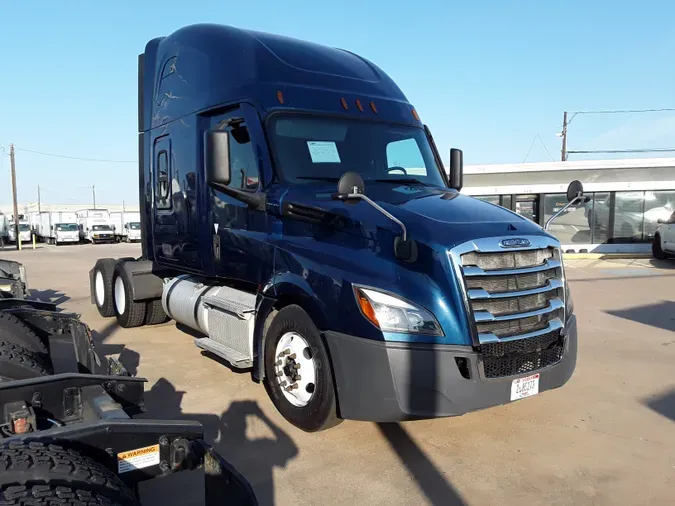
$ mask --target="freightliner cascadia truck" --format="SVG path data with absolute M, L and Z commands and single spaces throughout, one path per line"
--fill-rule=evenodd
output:
M 510 402 L 564 385 L 574 372 L 577 354 L 577 326 L 566 281 L 560 243 L 540 226 L 501 207 L 459 194 L 462 184 L 462 152 L 453 148 L 447 174 L 430 132 L 394 81 L 373 63 L 353 53 L 285 37 L 224 26 L 205 24 L 185 27 L 168 36 L 151 40 L 139 58 L 139 183 L 143 255 L 137 259 L 100 259 L 90 272 L 91 299 L 103 316 L 115 317 L 123 328 L 174 320 L 198 333 L 194 344 L 239 369 L 250 368 L 254 379 L 264 384 L 274 405 L 289 422 L 306 431 L 323 430 L 346 418 L 382 422 L 457 415 Z

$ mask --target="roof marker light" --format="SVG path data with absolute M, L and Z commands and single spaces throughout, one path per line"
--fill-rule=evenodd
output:
M 370 105 L 370 107 L 375 114 L 378 112 L 376 107 L 374 103 L 374 102 L 371 101 L 369 105 Z
M 416 121 L 420 121 L 418 114 L 414 108 L 412 110 L 412 114 L 414 118 Z
M 348 108 L 348 106 L 346 100 L 343 98 L 340 99 L 340 100 L 343 107 L 346 111 Z
M 284 103 L 284 99 L 283 94 L 281 90 L 280 90 L 276 92 L 277 98 L 280 104 L 282 104 Z
M 356 105 L 359 110 L 359 111 L 363 112 L 363 107 L 359 99 L 356 99 Z

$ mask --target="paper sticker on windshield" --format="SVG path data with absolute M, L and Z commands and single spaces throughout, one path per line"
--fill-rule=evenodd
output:
M 307 141 L 307 143 L 311 158 L 313 163 L 341 163 L 338 151 L 335 142 L 327 141 Z
M 117 454 L 118 462 L 118 474 L 119 474 L 160 464 L 160 456 L 159 445 L 154 445 L 148 447 L 140 448 Z

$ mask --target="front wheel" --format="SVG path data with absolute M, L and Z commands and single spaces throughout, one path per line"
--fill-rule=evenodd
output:
M 660 235 L 656 234 L 654 237 L 652 244 L 652 251 L 654 258 L 662 260 L 666 258 L 666 255 L 662 248 L 661 243 Z
M 341 422 L 337 415 L 337 405 L 330 361 L 320 333 L 307 313 L 298 305 L 291 305 L 280 310 L 274 317 L 267 331 L 264 356 L 265 364 L 265 386 L 270 397 L 276 408 L 290 423 L 307 432 L 312 432 L 329 429 Z

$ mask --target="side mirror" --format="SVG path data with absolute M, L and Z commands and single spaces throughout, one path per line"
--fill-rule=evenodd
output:
M 571 202 L 578 197 L 583 196 L 583 186 L 581 182 L 577 180 L 573 180 L 569 185 L 566 194 L 568 202 Z
M 231 177 L 231 172 L 229 152 L 229 135 L 228 131 L 206 131 L 204 134 L 204 160 L 207 184 L 214 186 L 226 186 L 230 183 Z
M 463 184 L 463 152 L 459 149 L 452 148 L 450 151 L 449 182 L 449 187 L 458 191 L 462 190 Z

